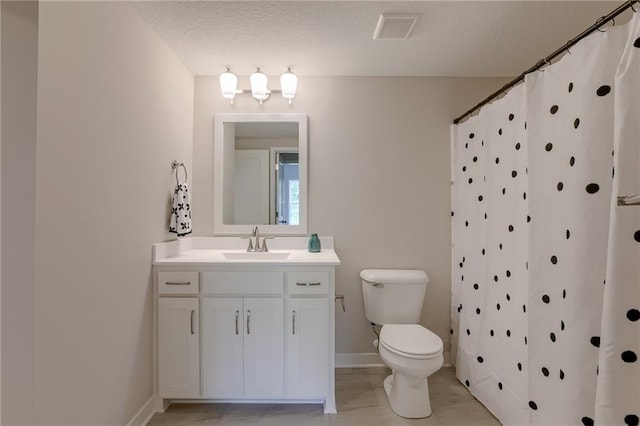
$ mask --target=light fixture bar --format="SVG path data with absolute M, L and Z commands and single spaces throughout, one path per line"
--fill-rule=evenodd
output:
M 293 73 L 290 67 L 280 77 L 281 89 L 268 89 L 268 77 L 257 68 L 255 72 L 250 75 L 250 81 L 251 89 L 238 89 L 237 85 L 238 79 L 236 75 L 231 72 L 229 68 L 219 76 L 221 94 L 224 98 L 229 99 L 233 105 L 235 96 L 241 94 L 250 94 L 261 104 L 269 98 L 271 94 L 281 94 L 283 98 L 287 99 L 290 105 L 293 99 L 296 95 L 297 89 L 297 76 Z

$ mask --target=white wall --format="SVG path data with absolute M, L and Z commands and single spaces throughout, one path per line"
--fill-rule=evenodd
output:
M 374 336 L 364 316 L 359 271 L 365 268 L 417 268 L 426 270 L 431 277 L 422 322 L 445 340 L 445 351 L 449 351 L 450 261 L 450 182 L 449 126 L 454 118 L 504 83 L 504 79 L 443 78 L 303 77 L 299 78 L 298 95 L 291 107 L 276 95 L 261 106 L 249 96 L 237 97 L 233 106 L 220 96 L 216 77 L 197 77 L 195 81 L 194 159 L 194 234 L 213 235 L 212 167 L 213 161 L 213 117 L 216 113 L 239 112 L 303 112 L 309 114 L 309 232 L 335 236 L 336 250 L 342 262 L 336 273 L 336 291 L 345 295 L 347 312 L 336 309 L 336 352 L 341 353 L 374 353 L 371 343 Z
M 35 246 L 34 224 L 35 194 L 35 166 L 36 144 L 38 6 L 36 2 L 4 2 L 0 3 L 2 10 L 2 74 L 2 128 L 1 178 L 2 186 L 2 242 L 1 246 L 2 284 L 2 423 L 7 425 L 32 423 L 33 389 L 34 284 Z
M 168 233 L 169 193 L 175 183 L 170 164 L 175 158 L 192 170 L 193 112 L 193 76 L 128 4 L 116 2 L 40 2 L 38 121 L 36 190 L 35 360 L 34 419 L 37 424 L 76 424 L 125 425 L 152 395 L 152 327 L 151 244 L 175 237 Z

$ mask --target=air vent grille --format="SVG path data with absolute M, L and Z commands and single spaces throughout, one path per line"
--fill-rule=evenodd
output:
M 380 15 L 375 31 L 373 35 L 373 39 L 405 39 L 409 37 L 420 15 L 416 14 L 385 13 Z

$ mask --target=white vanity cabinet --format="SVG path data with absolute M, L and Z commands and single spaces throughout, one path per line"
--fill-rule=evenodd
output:
M 334 266 L 338 261 L 335 254 L 322 264 L 252 263 L 154 262 L 156 321 L 155 381 L 156 411 L 163 411 L 169 403 L 183 401 L 265 403 L 323 403 L 326 413 L 335 413 Z
M 209 398 L 280 398 L 284 397 L 283 310 L 283 298 L 217 298 L 204 297 L 202 301 L 202 355 L 203 364 L 202 378 L 203 382 L 202 397 Z
M 199 301 L 197 297 L 163 297 L 158 300 L 158 333 L 159 371 L 158 378 L 159 392 L 166 397 L 177 398 L 190 398 L 199 396 L 200 384 L 200 375 L 199 318 Z M 172 274 L 158 273 L 159 294 L 172 295 L 177 287 L 187 293 L 197 291 L 197 274 Z

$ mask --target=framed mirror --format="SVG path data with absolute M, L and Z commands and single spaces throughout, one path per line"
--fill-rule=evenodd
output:
M 298 235 L 307 233 L 307 114 L 280 113 L 276 114 L 217 114 L 214 119 L 214 235 L 232 235 L 249 234 L 254 226 L 259 226 L 261 233 L 275 235 Z

